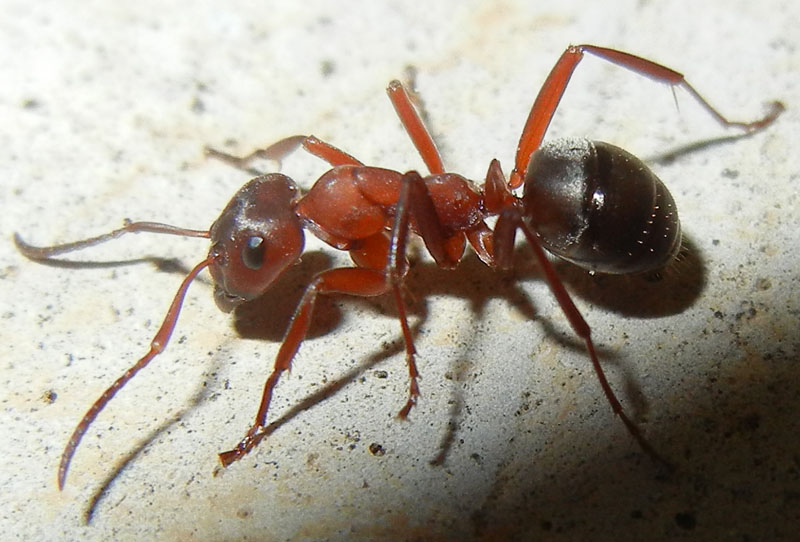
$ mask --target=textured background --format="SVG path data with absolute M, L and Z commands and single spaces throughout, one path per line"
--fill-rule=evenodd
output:
M 1 364 L 0 531 L 11 540 L 494 540 L 641 539 L 757 540 L 787 538 L 800 528 L 798 301 L 798 161 L 796 144 L 800 121 L 800 3 L 719 1 L 697 3 L 637 1 L 536 3 L 528 2 L 372 2 L 361 10 L 325 2 L 168 2 L 4 2 L 0 30 L 0 158 L 3 211 L 0 217 Z M 192 287 L 170 348 L 111 402 L 83 440 L 63 493 L 55 488 L 57 461 L 68 435 L 91 401 L 145 351 L 186 268 L 205 256 L 206 242 L 139 235 L 69 257 L 92 264 L 64 267 L 36 265 L 19 256 L 10 240 L 15 230 L 39 245 L 75 239 L 112 230 L 124 219 L 157 220 L 193 228 L 207 228 L 247 175 L 203 158 L 204 144 L 242 153 L 289 135 L 312 132 L 372 164 L 403 170 L 422 167 L 383 93 L 389 79 L 414 77 L 448 168 L 480 181 L 493 156 L 509 170 L 521 126 L 542 80 L 566 45 L 585 41 L 625 49 L 676 68 L 726 115 L 752 120 L 772 98 L 783 100 L 789 109 L 769 131 L 734 141 L 682 91 L 674 101 L 670 89 L 590 58 L 581 65 L 548 135 L 584 135 L 616 143 L 646 159 L 671 189 L 679 208 L 690 254 L 660 282 L 597 277 L 559 265 L 562 276 L 591 325 L 613 387 L 658 450 L 678 464 L 678 474 L 667 478 L 642 453 L 611 413 L 585 355 L 525 249 L 520 248 L 515 273 L 494 273 L 470 256 L 456 272 L 444 272 L 422 258 L 410 275 L 423 397 L 406 424 L 394 420 L 408 386 L 399 329 L 390 301 L 321 301 L 312 334 L 277 393 L 272 417 L 286 420 L 255 452 L 225 471 L 219 469 L 215 454 L 234 445 L 248 426 L 288 319 L 310 276 L 342 256 L 310 240 L 304 262 L 238 320 L 215 310 L 207 276 Z M 318 161 L 298 153 L 283 168 L 305 188 L 326 168 Z M 382 445 L 385 455 L 370 454 L 370 444 Z

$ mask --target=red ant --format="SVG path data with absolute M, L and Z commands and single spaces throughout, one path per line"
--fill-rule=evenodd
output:
M 591 272 L 621 274 L 640 273 L 661 269 L 677 255 L 681 244 L 681 230 L 673 199 L 664 185 L 638 158 L 608 143 L 572 138 L 542 144 L 543 137 L 577 64 L 586 52 L 660 82 L 685 88 L 721 125 L 753 132 L 772 124 L 784 107 L 775 101 L 766 117 L 753 122 L 731 122 L 720 114 L 677 71 L 628 53 L 591 45 L 569 46 L 550 72 L 533 105 L 520 138 L 513 170 L 507 183 L 497 159 L 490 163 L 482 189 L 458 174 L 446 173 L 438 150 L 402 84 L 393 80 L 386 89 L 403 125 L 431 173 L 427 176 L 366 166 L 348 154 L 313 137 L 295 136 L 240 159 L 211 149 L 208 153 L 245 169 L 254 158 L 281 158 L 299 146 L 333 166 L 303 195 L 291 179 L 279 173 L 257 176 L 240 189 L 208 231 L 185 229 L 153 222 L 128 222 L 122 228 L 94 238 L 48 247 L 32 247 L 15 234 L 16 247 L 28 258 L 39 260 L 102 243 L 132 231 L 211 238 L 210 254 L 186 275 L 148 352 L 99 397 L 77 425 L 62 454 L 58 474 L 58 487 L 63 488 L 71 459 L 87 429 L 114 395 L 140 370 L 167 347 L 190 282 L 207 266 L 215 282 L 215 301 L 224 312 L 260 295 L 303 254 L 304 228 L 335 248 L 348 251 L 356 266 L 330 269 L 317 274 L 304 293 L 276 356 L 274 370 L 267 379 L 254 423 L 234 449 L 218 455 L 225 467 L 245 455 L 266 436 L 268 406 L 279 377 L 291 364 L 308 330 L 318 294 L 342 293 L 364 297 L 392 293 L 402 328 L 410 381 L 408 399 L 398 415 L 405 419 L 420 395 L 414 345 L 401 288 L 408 269 L 406 246 L 411 232 L 421 237 L 437 265 L 449 269 L 461 262 L 467 241 L 485 265 L 501 269 L 511 268 L 516 230 L 522 231 L 545 275 L 548 284 L 573 329 L 584 342 L 601 387 L 613 410 L 646 453 L 668 466 L 625 413 L 608 382 L 597 356 L 589 327 L 565 289 L 544 249 Z M 493 231 L 484 220 L 494 215 L 497 219 Z M 522 198 L 511 193 L 525 183 Z

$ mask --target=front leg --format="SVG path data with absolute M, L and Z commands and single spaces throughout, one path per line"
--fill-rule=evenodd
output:
M 371 297 L 386 293 L 389 289 L 383 272 L 371 269 L 353 268 L 337 268 L 319 273 L 308 287 L 298 306 L 276 357 L 274 368 L 265 384 L 261 402 L 253 425 L 234 449 L 218 454 L 224 467 L 239 459 L 251 450 L 265 437 L 266 420 L 274 389 L 278 382 L 282 373 L 291 367 L 291 363 L 308 331 L 316 299 L 319 294 L 343 293 L 363 297 Z

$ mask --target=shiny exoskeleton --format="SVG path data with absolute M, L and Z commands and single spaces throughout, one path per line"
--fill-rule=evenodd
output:
M 545 248 L 560 257 L 590 271 L 617 274 L 639 273 L 661 269 L 677 255 L 681 244 L 680 224 L 674 200 L 660 179 L 635 156 L 616 146 L 603 142 L 574 138 L 556 140 L 542 145 L 533 155 L 525 177 L 523 202 L 525 219 L 536 232 Z

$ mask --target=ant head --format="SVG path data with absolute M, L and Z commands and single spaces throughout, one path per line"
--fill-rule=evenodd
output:
M 215 299 L 220 309 L 228 313 L 238 305 L 261 295 L 287 267 L 298 259 L 303 250 L 304 240 L 302 225 L 294 211 L 294 203 L 299 194 L 295 183 L 285 175 L 269 174 L 254 178 L 242 187 L 228 204 L 210 230 L 212 244 L 209 254 L 214 259 L 208 268 L 216 284 Z

